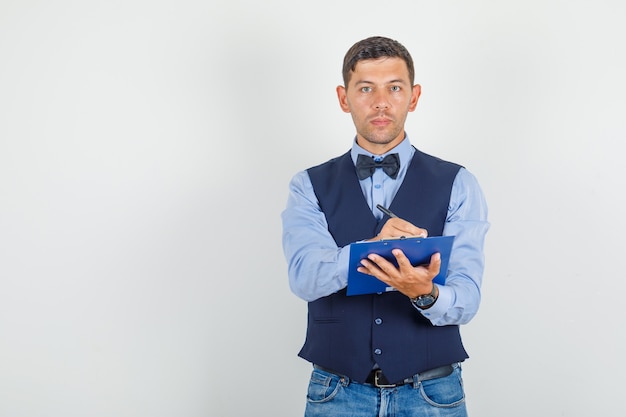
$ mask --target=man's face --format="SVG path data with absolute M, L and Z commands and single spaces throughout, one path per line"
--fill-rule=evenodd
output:
M 393 148 L 404 139 L 404 125 L 408 113 L 415 110 L 420 93 L 420 85 L 411 86 L 406 63 L 400 58 L 383 58 L 379 59 L 359 61 L 356 65 L 348 85 L 336 87 L 341 108 L 345 112 L 351 113 L 357 132 L 357 143 L 365 149 L 375 154 L 382 154 Z

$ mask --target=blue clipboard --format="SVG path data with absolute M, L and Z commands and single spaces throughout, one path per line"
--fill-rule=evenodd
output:
M 383 257 L 397 266 L 397 262 L 391 251 L 396 248 L 401 249 L 414 266 L 428 264 L 432 255 L 439 252 L 441 257 L 441 264 L 440 273 L 434 278 L 434 282 L 441 285 L 445 283 L 454 236 L 435 236 L 437 237 L 392 239 L 368 242 L 358 242 L 350 244 L 350 250 L 347 295 L 355 295 L 387 292 L 396 290 L 373 276 L 358 272 L 357 268 L 360 264 L 361 259 L 367 258 L 368 254 L 375 253 Z

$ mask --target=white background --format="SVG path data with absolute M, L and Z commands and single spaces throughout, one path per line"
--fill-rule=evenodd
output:
M 412 52 L 423 93 L 416 112 L 410 115 L 406 129 L 419 149 L 464 165 L 477 176 L 489 201 L 491 228 L 487 240 L 487 262 L 481 311 L 461 332 L 471 357 L 463 366 L 469 407 L 472 416 L 623 416 L 622 359 L 626 351 L 623 300 L 624 285 L 625 179 L 622 150 L 626 132 L 626 57 L 623 1 L 365 1 L 303 2 L 292 0 L 69 1 L 0 0 L 0 417 L 217 417 L 302 415 L 310 366 L 296 356 L 305 336 L 306 305 L 289 292 L 281 243 L 281 214 L 292 174 L 347 151 L 354 133 L 350 117 L 339 110 L 334 89 L 341 81 L 341 60 L 352 43 L 374 34 L 396 38 Z

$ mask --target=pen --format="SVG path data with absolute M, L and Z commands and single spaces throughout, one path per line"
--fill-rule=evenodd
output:
M 379 204 L 378 203 L 376 207 L 385 214 L 387 215 L 391 218 L 397 218 L 398 216 L 396 215 L 388 209 L 383 206 Z

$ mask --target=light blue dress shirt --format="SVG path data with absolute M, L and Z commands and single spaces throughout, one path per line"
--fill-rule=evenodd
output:
M 467 170 L 461 167 L 454 181 L 443 235 L 455 235 L 445 286 L 438 285 L 439 298 L 431 308 L 420 311 L 435 325 L 455 325 L 467 323 L 477 312 L 480 301 L 480 290 L 484 268 L 484 256 L 483 252 L 485 236 L 489 228 L 487 204 L 476 178 Z M 307 301 L 312 301 L 339 291 L 347 286 L 349 246 L 338 247 L 329 231 L 325 216 L 320 208 L 307 172 L 302 170 L 294 176 L 289 185 L 289 195 L 286 208 L 282 213 L 283 229 L 283 248 L 288 264 L 288 272 L 290 287 L 294 294 Z M 361 188 L 369 206 L 376 218 L 381 219 L 383 215 L 376 207 L 377 203 L 389 207 L 405 176 L 408 165 L 415 151 L 407 137 L 386 155 L 373 155 L 362 148 L 354 141 L 351 152 L 352 161 L 356 161 L 358 153 L 381 158 L 390 153 L 398 153 L 400 158 L 400 172 L 395 180 L 387 176 L 382 169 L 376 169 L 373 176 L 360 181 Z

